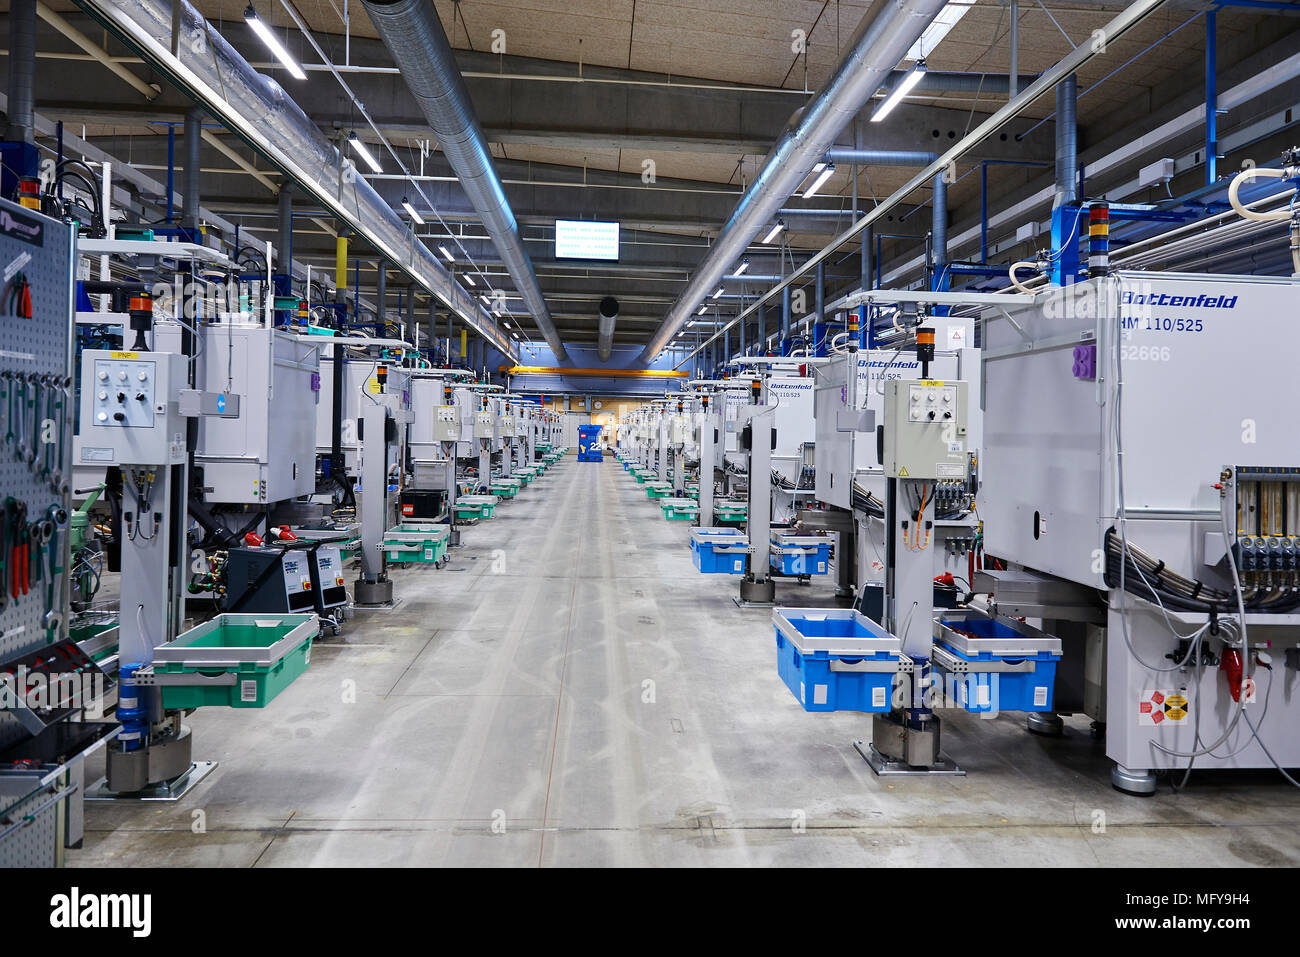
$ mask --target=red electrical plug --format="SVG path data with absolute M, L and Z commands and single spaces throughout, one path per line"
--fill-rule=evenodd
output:
M 934 577 L 934 582 L 940 584 L 947 586 L 955 586 L 955 580 L 953 574 L 950 572 L 946 572 Z
M 245 545 L 252 547 L 258 547 L 264 544 L 263 539 L 254 532 L 249 532 L 244 537 Z
M 1220 669 L 1226 678 L 1233 701 L 1239 702 L 1244 689 L 1248 701 L 1253 698 L 1255 689 L 1253 679 L 1248 677 L 1243 679 L 1243 665 L 1240 652 L 1233 648 L 1225 648 L 1220 660 Z

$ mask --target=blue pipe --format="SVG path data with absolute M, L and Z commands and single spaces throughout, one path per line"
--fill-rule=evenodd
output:
M 1213 11 L 1206 13 L 1206 65 L 1205 69 L 1206 109 L 1205 151 L 1206 157 L 1206 185 L 1212 185 L 1217 179 L 1217 14 Z
M 166 223 L 171 224 L 174 220 L 174 191 L 175 161 L 174 150 L 175 128 L 174 124 L 168 123 L 167 147 L 168 165 L 166 191 Z

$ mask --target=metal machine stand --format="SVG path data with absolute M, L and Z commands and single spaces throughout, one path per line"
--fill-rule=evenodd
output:
M 902 642 L 902 652 L 915 662 L 910 700 L 888 713 L 874 715 L 871 744 L 856 746 L 877 773 L 964 774 L 940 749 L 940 720 L 932 709 L 933 581 L 935 562 L 931 541 L 935 511 L 933 490 L 940 478 L 960 477 L 964 470 L 967 396 L 964 382 L 936 382 L 928 379 L 928 364 L 933 358 L 933 331 L 918 330 L 917 355 L 922 365 L 921 382 L 892 381 L 887 384 L 882 464 L 886 476 L 885 627 Z
M 697 426 L 699 457 L 699 508 L 698 525 L 703 528 L 713 527 L 714 489 L 714 474 L 719 436 L 719 424 L 715 414 L 709 411 L 709 398 L 706 394 L 702 399 L 702 415 Z
M 656 431 L 657 437 L 657 477 L 659 481 L 664 482 L 668 481 L 667 463 L 668 459 L 670 422 L 666 410 L 660 408 L 657 413 Z
M 458 495 L 457 468 L 457 457 L 456 452 L 458 441 L 442 442 L 442 447 L 447 460 L 445 483 L 446 503 L 449 531 L 448 548 L 460 547 L 460 531 L 456 525 L 456 502 Z
M 749 567 L 740 584 L 739 604 L 750 606 L 769 606 L 775 603 L 775 583 L 770 573 L 771 521 L 771 457 L 774 444 L 773 414 L 774 408 L 764 403 L 766 389 L 761 379 L 754 379 L 751 385 L 750 417 L 745 429 L 748 439 L 748 499 L 747 534 L 749 549 Z
M 188 564 L 187 523 L 188 455 L 186 443 L 176 438 L 186 432 L 185 418 L 179 412 L 178 395 L 191 386 L 187 357 L 167 352 L 115 352 L 86 350 L 83 354 L 81 398 L 83 445 L 95 449 L 106 463 L 118 466 L 122 475 L 121 558 L 119 662 L 146 667 L 154 662 L 154 649 L 178 636 L 185 616 L 184 579 Z M 140 686 L 139 705 L 149 720 L 135 747 L 110 746 L 106 752 L 106 778 L 86 796 L 100 798 L 176 800 L 215 766 L 212 762 L 192 762 L 190 729 L 182 724 L 180 711 L 165 712 L 159 686 Z
M 360 467 L 362 486 L 360 503 L 361 575 L 354 581 L 354 603 L 358 606 L 388 606 L 393 602 L 393 585 L 386 573 L 381 545 L 389 514 L 387 482 L 387 438 L 386 431 L 389 409 L 377 401 L 366 405 L 361 414 Z

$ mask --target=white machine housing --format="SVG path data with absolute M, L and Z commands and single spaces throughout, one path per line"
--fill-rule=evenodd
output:
M 1176 643 L 1159 607 L 1108 587 L 1103 570 L 1105 539 L 1123 504 L 1129 540 L 1181 574 L 1230 591 L 1220 511 L 1221 471 L 1231 465 L 1294 467 L 1300 465 L 1290 380 L 1283 376 L 1242 374 L 1261 363 L 1259 350 L 1289 346 L 1300 301 L 1300 283 L 1282 278 L 1166 273 L 1120 273 L 1043 294 L 1032 308 L 1013 313 L 1023 333 L 1002 319 L 986 325 L 986 432 L 984 479 L 990 493 L 983 505 L 988 553 L 1026 568 L 1100 590 L 1108 600 L 1104 650 L 1105 710 L 1092 716 L 1107 721 L 1106 754 L 1128 770 L 1186 767 L 1187 759 L 1156 748 L 1193 752 L 1198 722 L 1202 742 L 1218 741 L 1236 706 L 1217 667 L 1155 671 L 1137 658 L 1166 670 Z M 1251 705 L 1261 735 L 1283 767 L 1300 766 L 1300 701 L 1286 691 L 1297 679 L 1288 650 L 1300 643 L 1300 615 L 1250 614 L 1248 635 L 1253 647 L 1268 641 L 1274 662 L 1270 708 Z M 1242 720 L 1219 749 L 1196 758 L 1196 768 L 1273 766 Z M 1153 723 L 1142 703 L 1173 692 L 1189 701 L 1177 718 Z M 1078 376 L 1075 349 L 1096 348 L 1095 378 Z M 1191 633 L 1206 615 L 1172 610 L 1169 616 L 1183 633 Z
M 316 452 L 312 428 L 318 428 L 321 387 L 319 352 L 315 340 L 258 324 L 219 323 L 204 326 L 203 349 L 195 359 L 197 390 L 232 393 L 241 397 L 238 417 L 202 416 L 199 420 L 194 466 L 203 469 L 204 500 L 209 503 L 254 504 L 282 501 L 314 493 Z M 155 325 L 155 341 L 160 349 L 180 352 L 183 332 L 176 323 L 161 321 Z

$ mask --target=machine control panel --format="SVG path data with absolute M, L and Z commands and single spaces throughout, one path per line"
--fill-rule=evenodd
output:
M 953 421 L 957 413 L 957 388 L 953 385 L 945 385 L 939 386 L 932 383 L 913 383 L 909 385 L 908 418 L 910 422 L 933 422 Z
M 891 380 L 886 382 L 882 464 L 888 477 L 923 479 L 963 479 L 968 469 L 967 443 L 967 382 L 944 380 Z
M 347 600 L 342 554 L 338 547 L 333 545 L 322 545 L 310 553 L 314 562 L 313 573 L 313 586 L 317 592 L 317 608 L 327 609 L 346 604 Z
M 307 554 L 285 553 L 282 565 L 286 601 L 290 610 L 297 611 L 311 607 L 314 603 L 311 593 L 312 586 L 309 559 Z
M 494 417 L 490 411 L 481 411 L 475 414 L 474 429 L 474 437 L 481 439 L 491 439 L 496 437 Z
M 153 428 L 155 420 L 154 398 L 158 364 L 152 359 L 101 358 L 94 361 L 94 419 L 96 424 L 107 427 L 130 428 Z M 132 353 L 113 353 L 114 357 Z
M 86 350 L 82 357 L 80 408 L 80 430 L 76 440 L 77 462 L 98 465 L 163 465 L 183 462 L 186 455 L 186 421 L 180 412 L 177 399 L 180 390 L 188 387 L 186 357 L 175 353 Z
M 436 408 L 433 423 L 434 441 L 456 442 L 460 437 L 460 424 L 459 411 L 455 405 L 449 406 L 440 406 Z

